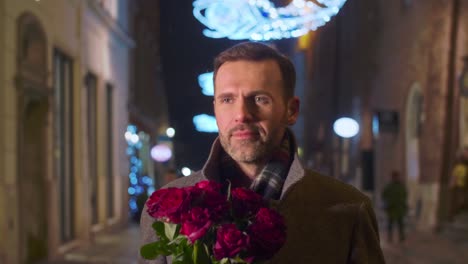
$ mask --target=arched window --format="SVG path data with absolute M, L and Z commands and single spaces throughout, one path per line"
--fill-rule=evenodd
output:
M 420 85 L 416 81 L 411 87 L 408 96 L 406 108 L 406 131 L 405 135 L 406 139 L 406 155 L 407 175 L 409 180 L 417 181 L 419 177 L 420 172 L 419 161 L 419 137 L 422 123 L 424 119 L 423 104 L 423 97 L 421 91 Z

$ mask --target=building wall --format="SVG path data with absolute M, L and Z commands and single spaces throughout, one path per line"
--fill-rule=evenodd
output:
M 456 65 L 456 70 L 455 74 L 457 85 L 460 77 L 462 73 L 463 65 L 463 61 L 459 58 L 464 56 L 468 56 L 468 17 L 464 14 L 468 13 L 468 1 L 461 1 L 459 10 L 460 14 L 459 27 L 457 43 L 457 48 L 456 55 L 458 59 L 455 61 Z M 467 99 L 460 96 L 459 91 L 455 88 L 456 96 L 455 96 L 459 101 L 455 104 L 456 121 L 459 125 L 459 128 L 456 132 L 455 137 L 457 138 L 456 147 L 459 148 L 468 145 L 468 119 L 466 119 L 468 115 L 466 114 L 461 115 L 461 111 L 467 112 L 468 107 Z
M 318 31 L 317 40 L 310 45 L 314 53 L 309 63 L 313 65 L 311 72 L 312 86 L 308 96 L 309 102 L 306 107 L 310 108 L 309 127 L 313 135 L 308 144 L 306 154 L 313 161 L 317 153 L 323 156 L 325 165 L 331 172 L 338 158 L 336 154 L 336 140 L 330 128 L 335 117 L 345 113 L 354 115 L 361 123 L 361 132 L 356 138 L 361 152 L 369 151 L 374 153 L 373 174 L 374 187 L 372 191 L 377 208 L 381 205 L 380 192 L 389 179 L 392 170 L 400 171 L 409 188 L 411 213 L 420 228 L 426 229 L 436 227 L 442 219 L 440 215 L 446 208 L 447 163 L 452 157 L 457 136 L 458 126 L 451 127 L 459 121 L 448 122 L 447 119 L 456 119 L 455 115 L 449 116 L 448 98 L 457 98 L 455 83 L 450 86 L 450 78 L 452 74 L 459 76 L 462 66 L 461 57 L 467 52 L 466 1 L 461 1 L 459 28 L 455 56 L 450 55 L 452 22 L 452 5 L 454 1 L 363 1 L 349 0 L 334 20 Z M 421 128 L 417 138 L 419 142 L 416 157 L 409 160 L 407 136 L 407 108 L 411 87 L 419 87 L 422 97 Z M 393 111 L 398 113 L 399 120 L 395 132 L 382 131 L 377 135 L 372 134 L 372 117 L 378 111 Z M 359 151 L 350 152 L 351 160 L 358 166 L 354 173 L 355 178 L 359 177 L 359 166 L 363 166 Z M 420 174 L 409 176 L 412 166 L 416 166 Z M 455 72 L 450 72 L 450 63 L 452 59 L 455 63 Z M 454 106 L 458 110 L 457 100 L 453 100 Z M 321 133 L 321 126 L 325 127 L 325 133 Z
M 405 150 L 405 120 L 406 103 L 410 88 L 415 83 L 420 83 L 423 99 L 423 120 L 420 136 L 420 175 L 415 179 L 406 179 L 409 185 L 410 193 L 417 196 L 414 201 L 419 201 L 421 206 L 418 218 L 420 228 L 430 228 L 436 226 L 440 180 L 442 169 L 443 151 L 446 111 L 448 67 L 449 59 L 450 22 L 451 6 L 449 2 L 433 1 L 428 1 L 423 3 L 415 3 L 411 6 L 406 8 L 397 3 L 387 3 L 380 8 L 385 8 L 382 31 L 386 33 L 379 38 L 379 49 L 378 53 L 379 69 L 373 83 L 373 90 L 371 96 L 371 101 L 374 108 L 379 107 L 396 110 L 400 117 L 400 128 L 397 134 L 384 136 L 376 142 L 376 150 L 378 154 L 377 179 L 379 190 L 389 180 L 390 170 L 400 170 L 406 177 Z M 417 205 L 411 204 L 413 208 Z
M 117 34 L 109 30 L 109 26 L 103 21 L 102 17 L 96 16 L 96 7 L 89 1 L 90 5 L 84 12 L 85 19 L 82 20 L 82 63 L 81 68 L 83 75 L 87 72 L 91 72 L 98 76 L 98 89 L 97 93 L 98 101 L 98 113 L 106 113 L 105 92 L 106 84 L 112 85 L 114 91 L 113 95 L 114 99 L 113 105 L 114 113 L 113 131 L 115 131 L 114 138 L 114 146 L 113 150 L 115 154 L 113 158 L 115 177 L 117 185 L 113 187 L 116 201 L 115 208 L 118 212 L 118 219 L 125 217 L 125 210 L 128 206 L 122 200 L 122 191 L 126 185 L 128 168 L 128 161 L 125 155 L 126 144 L 123 137 L 118 132 L 125 131 L 128 123 L 128 115 L 126 114 L 128 93 L 130 78 L 130 69 L 129 46 L 133 46 L 133 40 L 124 39 Z M 98 162 L 99 193 L 101 197 L 99 206 L 101 211 L 106 211 L 105 196 L 108 187 L 105 185 L 106 161 L 106 144 L 100 144 L 98 147 L 98 159 L 103 162 Z M 98 142 L 106 142 L 105 115 L 98 115 Z M 101 214 L 101 222 L 105 222 L 104 215 Z
M 112 1 L 119 12 L 112 13 L 107 11 L 94 0 L 54 0 L 48 1 L 6 0 L 0 2 L 0 48 L 4 51 L 0 56 L 0 135 L 0 216 L 0 231 L 7 239 L 0 240 L 0 263 L 11 264 L 24 263 L 24 257 L 20 252 L 24 245 L 20 238 L 20 199 L 23 194 L 19 192 L 19 184 L 21 177 L 18 173 L 17 166 L 27 166 L 29 161 L 18 158 L 18 113 L 17 108 L 18 94 L 15 82 L 17 68 L 18 28 L 17 20 L 24 12 L 29 12 L 39 20 L 46 34 L 47 50 L 47 86 L 52 89 L 54 77 L 53 64 L 53 54 L 55 47 L 73 60 L 73 90 L 74 162 L 75 202 L 74 207 L 75 239 L 66 243 L 59 242 L 59 211 L 58 202 L 60 191 L 57 176 L 54 170 L 57 154 L 54 145 L 54 126 L 55 122 L 53 94 L 49 99 L 46 129 L 47 136 L 45 154 L 47 161 L 46 172 L 48 213 L 48 254 L 51 259 L 63 254 L 76 245 L 91 243 L 93 234 L 115 227 L 120 227 L 127 222 L 127 206 L 126 193 L 128 162 L 125 153 L 126 143 L 121 135 L 125 130 L 128 122 L 127 97 L 129 87 L 130 63 L 129 52 L 134 45 L 133 41 L 128 32 L 128 13 L 122 20 L 119 15 L 127 11 L 131 2 L 123 0 Z M 99 124 L 98 131 L 98 168 L 101 191 L 99 201 L 100 217 L 98 226 L 90 226 L 89 181 L 87 165 L 86 104 L 84 76 L 91 69 L 98 77 L 98 94 L 99 108 L 97 112 Z M 113 84 L 113 92 L 113 160 L 114 186 L 107 186 L 105 117 L 105 83 Z M 115 216 L 110 219 L 105 217 L 107 208 L 106 197 L 107 188 L 114 188 L 114 206 Z
M 6 111 L 4 103 L 4 99 L 6 95 L 6 91 L 5 87 L 6 81 L 4 76 L 5 62 L 5 51 L 0 54 L 0 120 L 3 120 L 0 123 L 0 215 L 4 215 L 7 210 L 6 189 L 5 165 L 5 161 L 4 157 L 6 152 L 4 138 L 5 124 L 4 120 L 6 119 Z M 2 0 L 0 3 L 0 31 L 4 33 L 5 27 L 5 4 Z M 0 262 L 5 264 L 6 260 L 6 254 L 4 250 L 5 248 L 6 240 L 2 239 L 0 242 Z M 2 217 L 0 221 L 0 234 L 7 234 L 7 221 L 6 217 Z M 0 33 L 0 50 L 5 50 L 5 35 Z

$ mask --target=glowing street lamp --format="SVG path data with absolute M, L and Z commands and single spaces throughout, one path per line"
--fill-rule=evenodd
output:
M 166 134 L 169 138 L 173 138 L 175 134 L 175 132 L 176 132 L 174 128 L 170 127 L 166 129 Z
M 339 145 L 339 160 L 336 160 L 336 169 L 339 173 L 339 177 L 346 178 L 349 172 L 349 164 L 350 146 L 349 138 L 353 137 L 357 135 L 359 131 L 359 125 L 357 121 L 351 118 L 347 117 L 341 117 L 334 122 L 333 127 L 334 132 L 341 138 Z
M 346 117 L 343 117 L 336 120 L 333 125 L 333 129 L 335 133 L 339 136 L 343 138 L 349 138 L 353 137 L 358 134 L 359 130 L 359 125 L 354 119 Z
M 183 167 L 181 170 L 181 171 L 184 176 L 188 176 L 192 173 L 191 169 L 190 169 L 187 167 Z
M 172 151 L 170 147 L 168 145 L 164 144 L 160 144 L 156 145 L 151 149 L 150 154 L 153 159 L 154 160 L 158 162 L 166 162 L 170 160 L 172 156 Z

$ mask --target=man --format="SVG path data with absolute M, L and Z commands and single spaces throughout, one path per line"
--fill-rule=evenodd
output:
M 229 179 L 234 187 L 249 187 L 266 198 L 278 200 L 278 209 L 285 218 L 287 229 L 287 241 L 281 249 L 268 263 L 370 263 L 375 264 L 384 263 L 379 241 L 377 224 L 370 200 L 356 189 L 332 178 L 304 169 L 297 157 L 295 140 L 288 127 L 296 122 L 299 111 L 299 99 L 294 96 L 295 78 L 295 70 L 289 59 L 264 44 L 247 42 L 239 44 L 221 53 L 214 61 L 214 77 L 215 91 L 213 104 L 220 136 L 215 140 L 209 158 L 202 170 L 184 178 L 172 182 L 167 187 L 180 187 L 193 185 L 197 182 L 208 179 L 223 182 Z M 148 243 L 156 239 L 151 226 L 153 220 L 145 211 L 142 216 L 141 227 L 144 243 Z M 146 263 L 171 263 L 170 259 L 160 258 Z
M 387 234 L 388 242 L 393 242 L 393 227 L 396 222 L 398 229 L 399 241 L 401 242 L 405 240 L 405 235 L 404 218 L 407 212 L 407 193 L 405 185 L 401 181 L 399 172 L 393 170 L 391 176 L 391 181 L 385 186 L 382 194 L 382 198 L 385 205 L 385 209 L 387 217 Z

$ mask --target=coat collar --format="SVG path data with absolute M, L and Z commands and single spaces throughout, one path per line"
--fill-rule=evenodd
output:
M 202 180 L 212 180 L 219 181 L 219 170 L 221 153 L 223 149 L 220 142 L 219 137 L 217 137 L 213 144 L 207 161 L 201 170 L 201 174 Z M 300 181 L 305 175 L 305 171 L 303 166 L 296 152 L 295 151 L 293 161 L 291 165 L 286 179 L 283 186 L 280 199 L 281 200 L 289 189 L 296 183 Z M 297 147 L 296 140 L 291 130 L 289 131 L 291 136 L 291 143 L 295 150 Z

